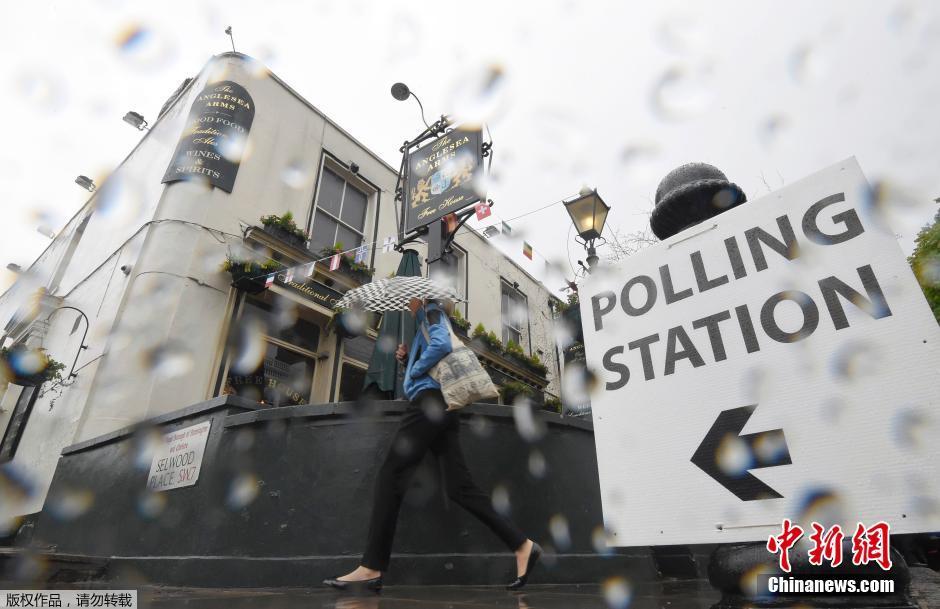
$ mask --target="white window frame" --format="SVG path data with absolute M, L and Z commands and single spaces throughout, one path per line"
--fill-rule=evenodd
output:
M 366 238 L 371 220 L 370 211 L 373 207 L 373 202 L 376 195 L 375 191 L 360 179 L 351 174 L 325 153 L 321 165 L 320 174 L 308 223 L 308 231 L 312 240 L 314 225 L 316 221 L 316 213 L 323 213 L 338 224 L 360 236 L 361 244 L 369 242 Z M 319 200 L 325 170 L 329 171 L 345 182 L 338 212 L 341 217 L 347 189 L 351 187 L 366 196 L 366 211 L 364 217 L 362 230 L 353 227 L 326 209 L 320 209 Z M 337 243 L 335 231 L 333 241 L 328 247 L 332 247 Z M 343 243 L 344 249 L 351 249 L 351 244 Z
M 528 307 L 527 296 L 515 287 L 508 281 L 504 278 L 501 278 L 500 287 L 501 338 L 505 346 L 508 342 L 506 335 L 506 327 L 518 333 L 519 339 L 517 342 L 524 352 L 527 350 L 524 344 L 526 336 L 526 327 L 528 324 Z M 520 321 L 520 326 L 515 326 L 509 314 L 511 307 L 507 306 L 507 313 L 503 314 L 503 301 L 504 289 L 510 293 L 514 293 L 521 299 L 525 313 L 526 319 Z

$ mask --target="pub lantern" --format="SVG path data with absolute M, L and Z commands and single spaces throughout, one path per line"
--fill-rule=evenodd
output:
M 610 208 L 599 195 L 596 189 L 590 190 L 584 189 L 578 197 L 570 201 L 564 202 L 565 207 L 580 238 L 588 253 L 588 267 L 592 269 L 597 263 L 598 259 L 594 245 L 594 241 L 601 237 L 605 222 Z

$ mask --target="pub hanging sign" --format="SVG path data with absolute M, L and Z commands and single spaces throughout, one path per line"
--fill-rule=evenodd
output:
M 405 234 L 426 225 L 450 213 L 456 212 L 482 199 L 476 191 L 479 187 L 482 170 L 482 135 L 480 131 L 456 129 L 447 133 L 409 155 L 404 201 L 404 228 Z
M 220 81 L 206 86 L 193 103 L 186 125 L 171 162 L 163 178 L 162 183 L 193 179 L 201 179 L 231 194 L 255 111 L 254 103 L 245 88 L 233 81 Z

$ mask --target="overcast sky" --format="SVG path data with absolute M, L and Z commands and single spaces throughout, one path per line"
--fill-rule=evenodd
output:
M 50 243 L 36 228 L 58 230 L 88 197 L 72 180 L 80 173 L 102 180 L 126 155 L 141 136 L 120 118 L 131 109 L 151 119 L 184 77 L 195 75 L 211 55 L 231 49 L 223 28 L 233 26 L 237 50 L 260 59 L 292 87 L 397 168 L 399 144 L 422 128 L 416 104 L 396 102 L 388 92 L 393 81 L 404 81 L 422 98 L 429 118 L 451 110 L 487 119 L 496 149 L 490 191 L 498 216 L 508 219 L 576 193 L 584 185 L 596 187 L 612 208 L 609 225 L 627 232 L 643 228 L 660 177 L 686 161 L 706 161 L 719 167 L 753 199 L 854 154 L 870 181 L 888 184 L 886 203 L 906 254 L 918 228 L 932 217 L 940 191 L 938 105 L 940 87 L 940 4 L 929 2 L 572 2 L 378 2 L 356 1 L 259 2 L 239 1 L 84 2 L 32 0 L 6 6 L 0 28 L 5 125 L 0 162 L 4 214 L 0 229 L 0 268 L 12 261 L 25 267 Z M 540 278 L 545 255 L 567 268 L 584 254 L 575 246 L 567 253 L 570 223 L 561 205 L 509 222 L 538 252 L 531 263 L 521 256 L 521 242 L 503 246 Z M 0 269 L 0 290 L 15 280 L 15 274 Z M 465 83 L 494 83 L 488 88 Z

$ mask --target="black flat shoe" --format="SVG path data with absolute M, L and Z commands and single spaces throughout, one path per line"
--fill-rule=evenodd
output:
M 506 590 L 517 590 L 522 588 L 526 585 L 528 576 L 538 561 L 542 553 L 542 548 L 536 543 L 534 541 L 527 562 L 526 570 L 524 574 L 516 578 L 513 582 L 506 586 Z
M 375 578 L 366 580 L 354 581 L 340 580 L 338 575 L 330 578 L 323 580 L 323 584 L 338 590 L 354 592 L 372 591 L 377 593 L 381 591 L 382 585 L 382 576 Z

